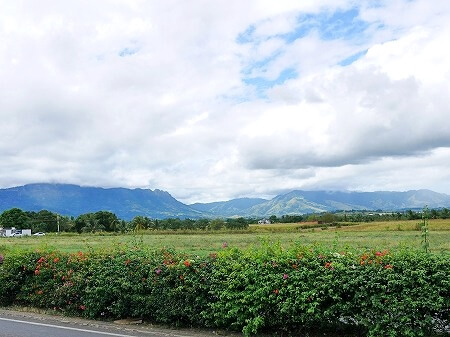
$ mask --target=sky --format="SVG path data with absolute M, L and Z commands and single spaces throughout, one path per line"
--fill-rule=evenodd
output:
M 58 1 L 0 1 L 0 188 L 40 182 L 69 183 L 87 186 L 163 189 L 185 203 L 217 201 L 240 197 L 270 197 L 293 190 L 401 191 L 425 188 L 450 195 L 450 0 L 402 0 L 352 1 L 342 0 L 300 1 L 242 0 L 142 1 L 138 0 Z

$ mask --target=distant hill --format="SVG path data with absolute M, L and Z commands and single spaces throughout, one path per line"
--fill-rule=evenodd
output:
M 5 189 L 0 189 L 0 211 L 16 207 L 26 210 L 32 210 L 36 211 L 44 209 L 61 214 L 76 216 L 86 213 L 104 210 L 113 212 L 121 219 L 131 219 L 137 215 L 141 215 L 156 218 L 179 217 L 200 217 L 202 214 L 175 199 L 167 192 L 161 190 L 114 188 L 82 187 L 76 185 L 62 184 L 32 184 L 23 186 Z
M 161 219 L 170 217 L 189 218 L 212 217 L 233 217 L 237 216 L 250 217 L 268 217 L 272 215 L 302 214 L 341 210 L 376 210 L 393 211 L 411 209 L 420 209 L 427 205 L 431 208 L 450 207 L 450 196 L 428 190 L 415 190 L 404 192 L 390 192 L 382 191 L 378 192 L 306 191 L 297 190 L 277 196 L 270 200 L 255 198 L 240 198 L 227 201 L 187 205 L 173 198 L 168 192 L 160 190 L 115 188 L 81 187 L 76 185 L 62 184 L 32 184 L 23 186 L 4 189 L 0 189 L 0 212 L 15 207 L 25 210 L 36 211 L 44 209 L 61 214 L 75 216 L 86 213 L 104 210 L 113 212 L 120 218 L 128 220 L 138 215 Z
M 267 217 L 273 215 L 279 216 L 287 214 L 300 214 L 342 210 L 379 210 L 392 211 L 410 209 L 420 209 L 427 205 L 431 208 L 450 207 L 450 196 L 445 194 L 438 193 L 428 190 L 413 190 L 405 192 L 389 192 L 385 191 L 375 192 L 352 192 L 330 191 L 306 191 L 296 190 L 285 194 L 279 195 L 270 200 L 264 201 L 261 199 L 252 206 L 245 208 L 236 208 L 233 215 L 242 216 L 252 216 Z M 233 205 L 234 200 L 242 200 L 240 199 L 235 199 L 225 202 L 218 202 L 206 204 L 199 204 L 191 205 L 200 210 L 206 210 L 213 215 L 219 216 L 224 213 L 224 208 L 228 210 L 227 205 Z
M 258 205 L 266 202 L 269 200 L 258 198 L 239 198 L 227 201 L 207 203 L 197 203 L 189 205 L 192 208 L 201 212 L 224 216 L 231 216 L 240 215 L 244 214 L 247 209 Z

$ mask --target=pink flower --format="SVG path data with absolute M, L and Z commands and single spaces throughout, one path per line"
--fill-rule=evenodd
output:
M 161 269 L 158 269 L 154 272 L 158 275 L 161 273 Z
M 283 274 L 283 278 L 284 280 L 288 279 L 288 274 L 284 273 L 286 274 Z
M 228 247 L 228 246 L 227 242 L 223 242 L 222 247 L 224 249 Z

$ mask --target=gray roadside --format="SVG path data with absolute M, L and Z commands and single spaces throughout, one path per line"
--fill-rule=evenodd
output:
M 14 331 L 14 334 L 6 334 L 3 336 L 21 336 L 18 331 L 24 327 L 31 326 L 42 330 L 49 331 L 45 336 L 51 336 L 50 330 L 59 330 L 57 336 L 63 336 L 62 331 L 69 333 L 78 332 L 78 336 L 83 331 L 98 331 L 93 333 L 94 335 L 101 336 L 103 332 L 105 336 L 117 336 L 121 335 L 135 337 L 196 337 L 217 336 L 242 337 L 242 334 L 233 332 L 214 330 L 187 328 L 181 328 L 177 329 L 151 324 L 137 320 L 102 321 L 85 319 L 77 317 L 71 317 L 53 314 L 32 308 L 0 308 L 0 337 L 2 336 L 1 327 L 8 328 Z M 9 325 L 15 324 L 13 327 Z

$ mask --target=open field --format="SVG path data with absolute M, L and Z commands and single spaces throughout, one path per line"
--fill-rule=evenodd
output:
M 229 247 L 245 248 L 258 245 L 263 240 L 281 243 L 284 248 L 296 243 L 307 245 L 317 244 L 342 250 L 348 247 L 368 250 L 373 249 L 383 250 L 404 247 L 421 248 L 421 231 L 414 230 L 418 221 L 413 219 L 412 221 L 388 222 L 375 222 L 324 230 L 320 228 L 298 229 L 299 224 L 252 225 L 249 230 L 241 232 L 211 231 L 202 232 L 196 231 L 190 232 L 148 232 L 138 235 L 128 234 L 124 235 L 72 234 L 64 234 L 60 235 L 52 234 L 42 237 L 0 238 L 0 252 L 26 248 L 31 249 L 53 249 L 69 252 L 84 251 L 101 249 L 108 250 L 115 246 L 136 244 L 157 249 L 165 247 L 175 249 L 189 254 L 204 255 L 220 250 L 225 241 Z M 429 237 L 431 252 L 450 252 L 450 220 L 430 220 L 430 233 Z
M 412 231 L 416 230 L 417 224 L 422 220 L 400 220 L 398 221 L 380 221 L 357 223 L 338 223 L 338 227 L 337 230 L 354 231 Z M 258 232 L 293 231 L 317 227 L 320 228 L 326 225 L 318 225 L 317 222 L 302 222 L 300 223 L 279 223 L 264 225 L 255 224 L 250 226 L 251 229 Z M 429 222 L 429 229 L 433 231 L 450 231 L 450 219 L 431 219 Z

